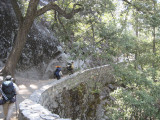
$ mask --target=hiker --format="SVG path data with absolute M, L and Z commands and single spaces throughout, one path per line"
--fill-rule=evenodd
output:
M 67 65 L 67 69 L 69 72 L 69 74 L 73 74 L 74 70 L 73 72 L 74 68 L 74 64 L 73 66 L 74 62 L 69 63 Z
M 17 93 L 19 89 L 17 85 L 14 83 L 12 81 L 13 78 L 9 75 L 7 75 L 4 82 L 3 81 L 1 87 L 2 93 L 1 91 L 2 96 L 1 103 L 3 106 L 4 120 L 10 120 L 11 116 L 13 112 L 14 104 L 16 101 L 16 93 Z
M 61 77 L 62 76 L 63 76 L 61 69 L 61 66 L 56 66 L 56 71 L 55 69 L 54 75 L 57 79 L 58 81 Z

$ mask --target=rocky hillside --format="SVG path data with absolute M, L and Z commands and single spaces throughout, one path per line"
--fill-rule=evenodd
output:
M 17 75 L 23 75 L 26 77 L 33 77 L 38 76 L 42 78 L 43 77 L 51 77 L 51 75 L 55 68 L 54 66 L 58 64 L 65 64 L 63 51 L 58 41 L 54 36 L 54 33 L 45 27 L 42 22 L 35 21 L 32 27 L 28 36 L 27 42 L 24 49 L 17 67 Z M 3 67 L 10 52 L 14 43 L 14 41 L 18 27 L 18 24 L 14 12 L 10 3 L 10 1 L 6 0 L 1 0 L 0 5 L 0 28 L 1 26 L 0 33 L 0 43 L 1 41 L 0 48 L 1 52 L 0 53 L 0 67 Z M 29 75 L 30 72 L 31 74 L 34 70 L 34 76 Z M 40 75 L 35 75 L 35 71 L 39 74 Z M 23 71 L 23 72 L 20 71 L 24 70 Z M 24 72 L 25 69 L 25 74 Z

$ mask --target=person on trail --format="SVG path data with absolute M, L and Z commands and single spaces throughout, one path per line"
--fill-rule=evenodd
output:
M 56 71 L 55 69 L 54 75 L 57 79 L 57 80 L 61 79 L 61 76 L 63 76 L 61 69 L 61 66 L 56 66 Z
M 14 83 L 12 81 L 13 78 L 9 75 L 7 75 L 5 79 L 6 80 L 2 82 L 1 89 L 2 91 L 1 92 L 2 96 L 1 103 L 3 106 L 4 120 L 10 120 L 11 116 L 13 112 L 13 109 L 15 104 L 14 104 L 16 101 L 16 94 L 17 94 L 19 89 L 17 85 Z
M 74 68 L 74 62 L 69 63 L 67 65 L 67 69 L 69 72 L 69 74 L 73 74 L 74 70 L 73 72 Z

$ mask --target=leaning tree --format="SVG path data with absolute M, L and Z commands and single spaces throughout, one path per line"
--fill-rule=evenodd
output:
M 18 32 L 15 41 L 14 45 L 9 56 L 5 65 L 0 72 L 0 74 L 6 76 L 4 75 L 11 74 L 13 77 L 15 72 L 16 66 L 19 60 L 23 49 L 27 40 L 27 36 L 35 19 L 36 18 L 41 15 L 50 10 L 54 10 L 54 11 L 58 12 L 58 14 L 66 18 L 66 19 L 70 19 L 77 13 L 83 10 L 83 8 L 81 4 L 75 3 L 73 6 L 72 10 L 68 13 L 55 3 L 55 1 L 50 2 L 46 5 L 39 9 L 38 10 L 39 1 L 41 0 L 30 0 L 25 16 L 23 16 L 20 8 L 18 4 L 18 0 L 11 0 L 11 3 L 17 18 L 18 22 Z M 80 7 L 77 7 L 78 6 Z

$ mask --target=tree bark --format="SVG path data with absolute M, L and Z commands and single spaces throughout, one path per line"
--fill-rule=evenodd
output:
M 154 59 L 156 57 L 156 28 L 157 27 L 153 26 L 153 51 Z M 153 68 L 152 78 L 155 83 L 156 81 L 156 69 L 155 60 L 153 60 L 152 66 Z M 155 13 L 156 8 L 156 4 L 154 0 L 153 0 L 154 12 Z
M 121 0 L 127 3 L 129 5 L 133 6 L 136 10 L 144 13 L 145 14 L 152 14 L 150 15 L 154 14 L 150 11 L 149 11 L 143 7 L 139 6 L 138 7 L 135 3 L 134 5 L 134 2 L 131 1 L 131 2 L 128 0 Z
M 138 22 L 139 24 L 138 18 L 139 17 L 135 16 L 136 28 L 136 35 L 137 39 L 139 36 L 139 27 Z M 137 62 L 138 58 L 138 51 L 136 47 L 135 52 L 135 68 L 136 70 L 138 66 Z M 136 13 L 137 14 L 138 14 L 137 10 Z M 138 41 L 137 42 L 138 44 Z

